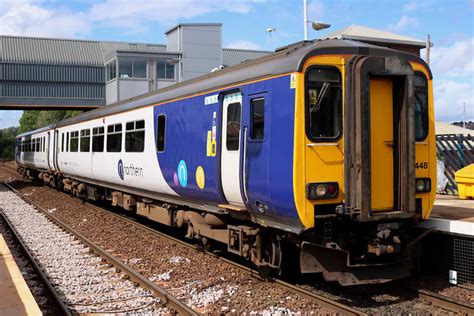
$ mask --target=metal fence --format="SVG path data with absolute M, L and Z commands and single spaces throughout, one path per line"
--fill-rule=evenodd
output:
M 443 192 L 438 192 L 447 194 L 458 195 L 458 190 L 455 180 L 455 172 L 474 162 L 474 136 L 470 135 L 442 134 L 444 135 L 436 135 L 437 159 L 444 162 L 444 174 L 447 180 L 447 184 Z

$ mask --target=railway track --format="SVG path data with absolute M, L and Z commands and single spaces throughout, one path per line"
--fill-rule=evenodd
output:
M 292 284 L 276 278 L 265 278 L 265 280 L 274 284 L 278 287 L 283 288 L 299 296 L 315 302 L 319 305 L 344 315 L 358 315 L 371 314 L 372 311 L 356 309 L 345 304 L 341 303 L 340 299 L 332 299 L 320 294 L 312 292 L 312 288 L 308 290 L 299 286 Z M 181 245 L 196 250 L 200 247 L 169 235 L 153 228 L 153 224 L 146 222 L 142 223 L 135 217 L 130 217 L 129 215 L 113 211 L 88 202 L 83 203 L 89 208 L 91 208 L 98 212 L 112 216 L 119 220 L 127 223 L 161 238 L 165 238 Z M 450 299 L 433 301 L 432 296 L 427 294 L 430 291 L 420 291 L 418 302 L 423 301 L 429 302 L 426 306 L 431 310 L 430 306 L 439 311 L 438 307 L 447 310 L 457 313 L 468 315 L 473 314 L 472 307 L 465 304 L 460 307 L 456 307 L 455 300 L 451 299 L 451 305 L 440 301 L 449 301 Z M 245 266 L 214 253 L 206 252 L 206 255 L 217 258 L 222 261 L 233 266 L 257 279 L 263 280 L 258 271 Z M 11 166 L 5 165 L 9 172 L 18 176 Z M 72 196 L 60 191 L 54 191 L 68 197 Z M 151 226 L 146 225 L 151 224 Z
M 64 315 L 73 315 L 69 309 L 63 301 L 58 293 L 55 289 L 35 258 L 31 253 L 28 248 L 18 234 L 11 223 L 8 219 L 3 212 L 0 211 L 0 216 L 5 224 L 8 230 L 14 238 L 15 242 L 19 247 L 22 254 L 26 258 L 33 268 L 35 272 L 39 277 L 44 285 L 49 296 L 53 301 L 53 303 L 58 312 Z
M 427 290 L 420 290 L 418 291 L 420 298 L 421 298 L 429 302 L 434 305 L 449 311 L 460 314 L 465 315 L 474 315 L 474 305 L 466 303 L 462 301 L 439 294 L 435 292 Z
M 163 306 L 167 307 L 171 312 L 171 314 L 184 315 L 196 315 L 198 314 L 185 304 L 174 297 L 161 288 L 115 257 L 69 226 L 58 219 L 53 215 L 7 183 L 2 182 L 3 185 L 23 199 L 27 203 L 32 205 L 43 214 L 52 222 L 84 244 L 88 246 L 93 252 L 107 262 L 115 267 L 117 271 L 124 274 L 133 282 L 140 285 L 144 289 L 148 290 L 161 301 Z M 41 272 L 42 279 L 48 284 L 48 288 L 60 307 L 62 312 L 67 315 L 71 315 L 71 310 L 62 300 L 45 274 Z M 28 257 L 31 258 L 33 264 L 38 271 L 42 270 L 35 258 L 28 252 Z M 21 243 L 21 239 L 18 235 L 8 219 L 4 216 L 5 219 L 14 233 Z M 22 247 L 27 251 L 27 247 L 22 243 Z

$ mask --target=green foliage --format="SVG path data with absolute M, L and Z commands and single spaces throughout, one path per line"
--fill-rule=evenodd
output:
M 0 158 L 3 158 L 14 159 L 14 154 L 15 136 L 20 133 L 19 132 L 19 127 L 8 127 L 10 128 L 1 129 L 0 132 Z
M 29 111 L 24 111 L 22 116 L 20 119 L 20 132 L 26 132 L 55 123 L 59 121 L 76 115 L 82 113 L 82 111 L 50 111 L 52 110 L 37 111 L 27 110 Z

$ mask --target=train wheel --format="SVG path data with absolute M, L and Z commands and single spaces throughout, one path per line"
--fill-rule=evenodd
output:
M 262 251 L 262 261 L 263 265 L 275 269 L 279 270 L 281 266 L 282 256 L 282 252 L 281 239 L 276 236 L 268 236 L 263 238 Z

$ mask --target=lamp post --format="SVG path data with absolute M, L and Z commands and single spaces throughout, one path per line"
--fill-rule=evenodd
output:
M 272 43 L 272 33 L 276 31 L 276 28 L 275 28 L 270 27 L 265 30 L 268 34 L 269 33 L 270 40 L 270 44 L 271 50 L 273 50 Z
M 328 28 L 332 25 L 329 24 L 320 22 L 309 21 L 307 15 L 308 15 L 307 10 L 307 0 L 303 0 L 304 12 L 304 39 L 305 41 L 308 40 L 308 31 L 307 24 L 310 23 L 311 23 L 313 29 L 317 31 Z

